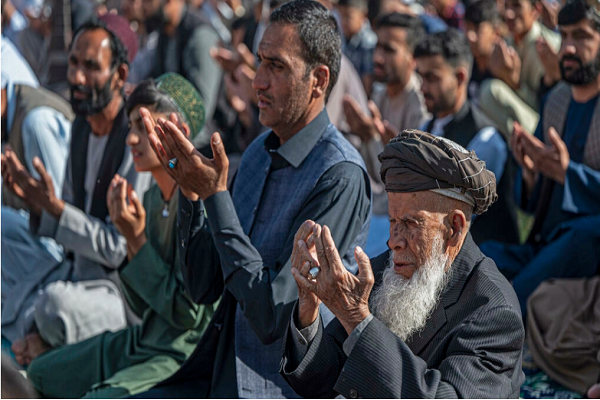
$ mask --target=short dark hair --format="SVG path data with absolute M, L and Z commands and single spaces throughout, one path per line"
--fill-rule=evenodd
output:
M 376 29 L 383 28 L 400 28 L 406 30 L 406 43 L 411 52 L 413 52 L 418 42 L 425 34 L 425 30 L 422 22 L 420 18 L 405 14 L 394 12 L 383 16 L 376 21 Z
M 577 23 L 584 19 L 591 20 L 596 31 L 600 32 L 600 12 L 587 4 L 585 0 L 572 0 L 565 5 L 559 12 L 558 17 L 558 26 L 572 25 Z
M 360 10 L 366 13 L 368 10 L 368 0 L 338 0 L 338 3 L 337 1 L 338 6 L 342 6 L 359 9 Z
M 449 28 L 445 31 L 427 35 L 416 47 L 414 53 L 414 58 L 440 55 L 450 65 L 455 68 L 462 65 L 467 66 L 470 74 L 473 58 L 469 44 L 464 34 L 455 28 Z
M 83 32 L 88 31 L 101 29 L 108 32 L 112 56 L 111 63 L 111 70 L 123 64 L 129 65 L 128 55 L 128 51 L 119 37 L 118 37 L 111 31 L 107 27 L 105 23 L 96 17 L 92 17 L 78 28 L 75 32 L 68 51 L 70 51 L 76 38 Z
M 269 23 L 277 23 L 295 26 L 302 44 L 303 57 L 306 64 L 306 77 L 313 68 L 319 65 L 326 65 L 330 72 L 330 81 L 326 93 L 326 101 L 338 78 L 341 66 L 342 44 L 341 37 L 336 20 L 332 13 L 319 3 L 312 0 L 295 0 L 284 4 L 274 10 L 269 19 Z
M 179 111 L 169 96 L 159 90 L 153 78 L 149 78 L 139 83 L 129 97 L 125 106 L 127 115 L 129 115 L 134 108 L 139 105 L 152 107 L 155 112 L 170 114 L 172 112 L 179 114 Z
M 465 11 L 465 15 L 464 17 L 465 21 L 470 22 L 476 25 L 486 22 L 490 23 L 494 25 L 500 21 L 500 14 L 497 8 L 495 0 L 476 0 L 468 5 Z

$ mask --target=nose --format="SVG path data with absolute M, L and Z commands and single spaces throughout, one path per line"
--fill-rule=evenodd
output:
M 268 89 L 269 85 L 266 75 L 264 65 L 263 67 L 262 62 L 258 67 L 254 78 L 252 82 L 252 86 L 254 90 L 264 90 Z
M 399 224 L 392 224 L 390 227 L 390 237 L 388 241 L 388 247 L 393 250 L 404 250 L 407 246 L 407 242 L 405 234 L 402 231 Z
M 374 63 L 383 64 L 384 62 L 383 54 L 383 50 L 380 48 L 376 47 L 373 54 L 373 61 Z
M 67 76 L 68 80 L 71 85 L 85 85 L 86 82 L 85 75 L 82 70 L 78 67 L 74 66 L 69 66 Z
M 131 147 L 139 143 L 139 138 L 137 134 L 132 130 L 131 129 L 127 136 L 126 140 L 126 144 L 130 147 Z

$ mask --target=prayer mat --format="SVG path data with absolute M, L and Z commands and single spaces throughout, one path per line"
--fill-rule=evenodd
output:
M 581 399 L 582 395 L 566 388 L 553 380 L 534 364 L 532 357 L 526 343 L 523 350 L 523 370 L 526 376 L 525 381 L 520 390 L 520 398 L 527 399 Z

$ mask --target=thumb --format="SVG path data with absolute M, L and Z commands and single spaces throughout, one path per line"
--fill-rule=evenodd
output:
M 130 196 L 129 196 L 131 204 L 133 204 L 134 207 L 137 215 L 142 216 L 146 215 L 145 214 L 145 210 L 137 193 L 132 187 L 130 190 Z
M 44 184 L 47 189 L 53 187 L 52 179 L 47 172 L 41 160 L 36 156 L 33 160 L 33 164 L 38 173 L 39 173 L 41 180 Z
M 370 111 L 372 114 L 373 118 L 381 120 L 382 118 L 380 111 L 377 106 L 373 100 L 369 100 L 368 105 L 368 107 Z
M 369 258 L 360 246 L 357 246 L 354 251 L 355 259 L 358 265 L 358 276 L 360 281 L 363 282 L 369 283 L 372 285 L 374 281 L 373 273 Z
M 564 142 L 560 137 L 554 127 L 550 127 L 548 133 L 549 138 L 553 146 L 561 153 L 566 149 L 566 146 Z
M 211 146 L 213 153 L 213 158 L 216 165 L 218 169 L 223 170 L 227 170 L 229 166 L 229 161 L 225 151 L 223 142 L 219 133 L 215 131 L 211 138 Z

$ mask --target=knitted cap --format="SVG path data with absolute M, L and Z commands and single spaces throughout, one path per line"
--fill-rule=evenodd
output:
M 138 38 L 136 33 L 132 30 L 128 21 L 123 17 L 117 14 L 107 13 L 98 18 L 103 21 L 107 29 L 120 39 L 128 52 L 128 60 L 130 64 L 133 61 L 138 50 Z
M 190 129 L 190 139 L 192 139 L 200 132 L 204 125 L 205 121 L 205 110 L 203 100 L 196 88 L 187 80 L 180 75 L 175 73 L 166 73 L 155 79 L 158 90 L 166 94 L 172 99 L 174 104 Z

